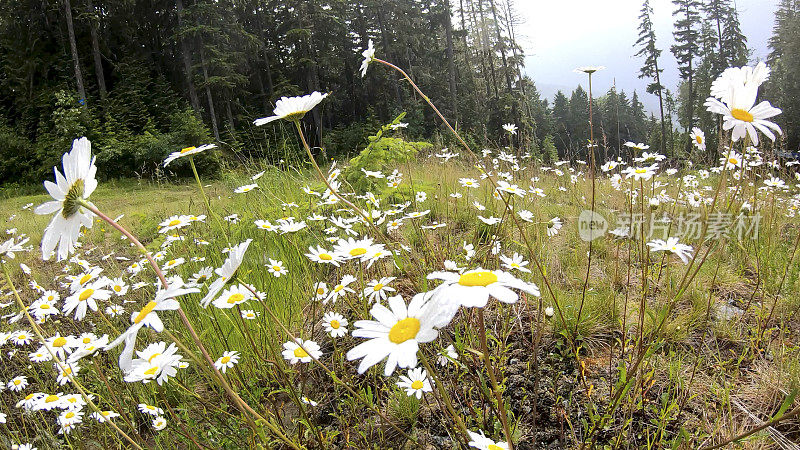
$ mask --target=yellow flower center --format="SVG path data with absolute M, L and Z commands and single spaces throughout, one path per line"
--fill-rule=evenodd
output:
M 729 164 L 738 165 L 738 159 L 732 157 L 728 159 Z
M 753 122 L 754 117 L 751 113 L 747 111 L 742 109 L 735 108 L 731 110 L 731 114 L 735 119 L 740 120 L 746 122 Z
M 144 371 L 145 376 L 146 375 L 153 375 L 158 371 L 159 367 L 158 366 L 154 366 Z
M 697 135 L 695 139 L 698 144 L 702 144 L 702 137 Z
M 120 285 L 116 285 L 113 287 L 114 291 L 119 292 L 123 289 L 122 288 Z
M 180 152 L 182 154 L 184 154 L 193 150 L 197 148 L 193 146 L 192 146 L 181 149 Z
M 647 169 L 640 168 L 635 170 L 635 173 L 639 174 L 643 174 L 647 172 Z
M 334 289 L 335 292 L 338 292 L 345 288 L 344 287 L 343 285 L 337 285 Z
M 61 347 L 65 345 L 67 341 L 66 340 L 64 337 L 57 337 L 53 342 L 53 346 L 56 347 Z
M 181 221 L 177 219 L 172 219 L 168 224 L 168 226 L 172 227 L 173 226 L 179 225 L 181 222 Z
M 375 292 L 380 291 L 384 286 L 383 284 L 379 283 L 375 285 L 373 289 Z
M 422 389 L 424 385 L 423 386 L 423 382 L 419 380 L 415 380 L 411 385 L 411 388 L 417 390 Z
M 349 254 L 352 256 L 359 256 L 364 254 L 368 251 L 364 248 L 360 248 L 355 248 L 349 251 Z
M 21 334 L 19 335 L 18 336 L 18 340 L 24 340 L 28 338 L 27 335 Z
M 56 401 L 60 398 L 56 395 L 50 395 L 45 399 L 45 403 L 51 403 Z
M 22 381 L 18 379 L 16 379 L 15 381 L 14 379 L 14 384 L 16 385 L 20 385 Z
M 295 349 L 293 353 L 295 357 L 300 358 L 308 357 L 309 356 L 308 354 L 303 348 L 299 347 Z
M 33 393 L 29 394 L 25 397 L 25 400 L 29 400 L 33 398 L 35 394 Z
M 148 359 L 148 363 L 152 362 L 152 360 L 156 358 L 158 356 L 162 354 L 160 353 L 155 353 L 149 358 Z
M 271 267 L 274 269 L 272 270 L 277 272 L 281 271 L 281 267 L 277 265 L 275 265 Z
M 460 276 L 458 283 L 463 286 L 486 286 L 493 283 L 497 282 L 498 278 L 496 274 L 488 271 L 482 271 L 478 272 L 473 272 L 464 274 Z
M 40 309 L 46 310 L 51 308 L 52 307 L 48 304 L 42 304 L 40 307 Z
M 167 265 L 174 265 L 176 262 L 177 261 L 173 259 L 173 260 L 168 261 Z
M 389 340 L 397 345 L 415 337 L 420 329 L 420 321 L 416 318 L 410 317 L 399 321 L 394 325 L 393 325 L 389 332 Z
M 152 312 L 157 304 L 155 301 L 149 301 L 145 306 L 137 315 L 134 319 L 134 323 L 138 324 L 150 313 Z
M 90 288 L 85 290 L 79 295 L 79 301 L 84 301 L 88 299 L 94 292 L 94 290 Z
M 489 450 L 504 450 L 499 446 L 494 444 L 490 444 L 487 448 Z
M 64 416 L 68 419 L 70 419 L 74 417 L 75 415 L 75 413 L 71 411 Z
M 319 258 L 322 260 L 329 261 L 333 259 L 333 258 L 330 254 L 324 253 L 323 253 L 319 255 Z
M 339 329 L 340 325 L 340 322 L 337 320 L 331 320 L 330 323 L 330 327 L 334 329 Z
M 81 285 L 84 284 L 92 278 L 91 274 L 85 274 L 80 278 L 79 282 Z
M 240 293 L 236 293 L 232 295 L 231 295 L 227 301 L 228 304 L 234 304 L 242 302 L 244 298 L 244 295 Z
M 63 376 L 70 375 L 72 372 L 71 368 L 66 368 L 62 373 Z
M 91 339 L 88 337 L 84 337 L 86 338 L 83 338 L 82 342 L 85 344 L 87 344 L 91 342 Z
M 322 295 L 326 292 L 325 291 L 322 287 L 318 288 L 316 292 L 317 292 L 317 295 Z
M 230 362 L 231 358 L 230 356 L 225 356 L 220 359 L 221 363 L 226 364 L 229 362 Z

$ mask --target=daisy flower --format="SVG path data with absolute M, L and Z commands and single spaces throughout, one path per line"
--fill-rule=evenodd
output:
M 10 339 L 12 343 L 18 346 L 26 345 L 30 343 L 33 339 L 33 335 L 29 332 L 25 330 L 20 330 L 22 331 L 15 332 Z
M 291 364 L 296 364 L 300 362 L 304 363 L 308 363 L 312 361 L 312 359 L 318 359 L 323 355 L 318 344 L 311 340 L 304 340 L 300 338 L 296 338 L 295 341 L 289 341 L 283 344 L 284 351 L 282 353 L 283 357 Z
M 507 442 L 502 442 L 498 441 L 496 442 L 491 439 L 486 437 L 483 432 L 477 433 L 470 431 L 468 431 L 471 441 L 469 442 L 469 446 L 481 450 L 508 450 L 509 446 Z
M 343 277 L 339 284 L 338 284 L 331 289 L 329 294 L 323 302 L 323 304 L 327 304 L 330 300 L 335 303 L 340 296 L 344 295 L 348 292 L 350 293 L 354 293 L 354 290 L 348 287 L 348 285 L 357 280 L 353 275 L 346 274 Z
M 347 326 L 348 322 L 346 318 L 340 314 L 335 312 L 328 312 L 323 316 L 322 320 L 325 330 L 331 337 L 336 338 L 346 335 L 348 332 Z
M 173 342 L 167 347 L 166 342 L 158 342 L 149 345 L 142 351 L 136 351 L 138 358 L 132 361 L 130 368 L 126 372 L 124 381 L 129 382 L 134 382 L 141 381 L 146 383 L 155 379 L 160 386 L 171 377 L 174 377 L 177 373 L 177 368 L 181 360 L 182 356 L 177 353 L 177 348 Z
M 89 415 L 100 423 L 103 423 L 107 421 L 120 416 L 119 414 L 115 412 L 110 410 L 95 412 Z
M 120 276 L 112 280 L 109 286 L 114 294 L 118 296 L 124 296 L 128 291 L 129 287 Z
M 39 215 L 54 214 L 44 233 L 41 246 L 43 259 L 48 260 L 57 247 L 56 257 L 58 261 L 66 259 L 75 249 L 82 227 L 92 228 L 94 214 L 80 204 L 88 201 L 89 197 L 97 187 L 95 159 L 91 153 L 91 142 L 85 137 L 74 140 L 72 150 L 68 153 L 64 154 L 62 159 L 63 175 L 54 167 L 56 183 L 45 181 L 44 185 L 53 200 L 42 204 L 33 211 Z
M 68 315 L 75 311 L 74 318 L 77 320 L 81 320 L 86 316 L 87 308 L 93 311 L 98 311 L 97 300 L 108 300 L 111 296 L 111 291 L 103 288 L 105 284 L 104 280 L 100 280 L 88 284 L 83 288 L 77 291 L 70 296 L 66 298 L 63 307 L 63 314 Z
M 168 218 L 159 224 L 160 228 L 158 232 L 162 234 L 164 233 L 185 227 L 191 224 L 191 221 L 187 215 L 175 215 Z
M 180 258 L 172 259 L 166 262 L 162 268 L 163 271 L 167 271 L 181 265 L 185 262 L 185 258 L 181 257 Z
M 450 272 L 433 272 L 426 277 L 431 280 L 439 279 L 444 282 L 437 291 L 437 299 L 445 304 L 453 304 L 468 307 L 485 307 L 490 297 L 495 298 L 504 303 L 515 303 L 518 299 L 518 295 L 511 289 L 516 289 L 538 297 L 540 293 L 539 289 L 534 283 L 528 283 L 518 279 L 506 272 L 498 270 L 491 271 L 478 268 L 461 274 Z
M 124 313 L 124 309 L 121 305 L 113 304 L 106 307 L 105 310 L 106 315 L 110 316 L 112 318 Z
M 680 244 L 678 237 L 670 237 L 665 241 L 661 239 L 656 239 L 646 244 L 653 250 L 651 251 L 664 251 L 672 253 L 679 257 L 684 264 L 688 263 L 688 259 L 692 254 L 693 248 L 686 244 Z
M 164 413 L 163 409 L 159 408 L 155 406 L 144 403 L 140 403 L 138 406 L 139 411 L 144 414 L 148 414 L 154 416 L 158 416 Z
M 524 260 L 522 256 L 515 252 L 512 257 L 508 257 L 504 255 L 500 255 L 500 260 L 503 262 L 502 266 L 510 270 L 514 270 L 515 269 L 527 273 L 531 273 L 530 269 L 526 268 L 529 262 Z
M 362 297 L 366 298 L 372 302 L 381 301 L 386 299 L 389 292 L 395 292 L 395 289 L 387 285 L 396 279 L 393 277 L 383 277 L 379 280 L 373 280 L 369 282 L 362 292 Z
M 204 267 L 197 272 L 193 274 L 194 275 L 188 279 L 189 283 L 194 286 L 199 286 L 203 284 L 210 278 L 213 273 L 213 267 Z
M 190 156 L 201 153 L 201 152 L 215 148 L 216 148 L 216 144 L 206 144 L 198 147 L 191 146 L 184 148 L 177 152 L 173 152 L 167 156 L 163 164 L 164 168 L 173 161 L 179 158 Z
M 153 428 L 157 431 L 161 431 L 162 430 L 167 426 L 167 422 L 165 418 L 161 416 L 157 416 L 152 420 L 152 424 Z
M 283 262 L 278 260 L 275 260 L 270 258 L 270 262 L 267 266 L 269 271 L 274 277 L 278 278 L 282 275 L 288 274 L 288 269 L 284 267 Z
M 165 329 L 163 323 L 156 313 L 159 311 L 176 310 L 180 308 L 180 304 L 174 297 L 199 292 L 197 288 L 186 288 L 181 277 L 174 277 L 166 289 L 159 289 L 154 299 L 146 304 L 140 311 L 134 311 L 131 315 L 131 326 L 116 339 L 105 347 L 106 351 L 114 348 L 124 342 L 125 346 L 119 358 L 120 368 L 124 371 L 130 370 L 133 353 L 137 336 L 140 329 L 145 326 L 149 327 L 157 332 L 161 332 Z
M 761 62 L 756 69 L 742 67 L 739 71 L 748 72 L 752 75 L 743 74 L 739 76 L 726 76 L 722 75 L 714 82 L 712 94 L 716 93 L 721 98 L 708 97 L 704 104 L 708 111 L 719 114 L 723 116 L 723 130 L 732 130 L 731 140 L 736 141 L 748 135 L 755 146 L 759 143 L 757 131 L 764 133 L 770 140 L 775 141 L 774 131 L 781 135 L 781 130 L 778 125 L 766 119 L 779 115 L 782 111 L 774 107 L 766 100 L 755 105 L 760 83 L 767 78 L 768 70 Z M 752 76 L 753 71 L 757 71 L 764 75 Z
M 253 310 L 241 310 L 241 316 L 243 319 L 252 320 L 256 319 L 256 318 L 261 314 Z
M 370 38 L 368 41 L 368 47 L 361 53 L 364 58 L 359 69 L 360 70 L 362 78 L 364 77 L 367 71 L 368 66 L 374 59 L 375 50 L 373 46 L 373 42 Z
M 632 178 L 635 180 L 648 180 L 654 176 L 658 166 L 657 164 L 652 164 L 651 166 L 641 167 L 629 167 L 625 168 L 622 172 L 625 176 L 626 179 Z
M 214 271 L 219 277 L 210 286 L 207 295 L 199 302 L 205 309 L 223 288 L 227 282 L 229 282 L 236 272 L 241 264 L 245 253 L 252 239 L 249 239 L 231 248 L 228 253 L 228 257 L 222 266 Z
M 382 249 L 384 247 L 380 244 L 374 244 L 372 238 L 366 238 L 357 240 L 350 238 L 348 240 L 340 239 L 334 248 L 334 252 L 345 260 L 358 259 L 365 260 L 368 258 L 368 254 L 378 249 L 378 248 Z
M 228 289 L 222 292 L 219 296 L 213 303 L 214 306 L 221 309 L 229 309 L 246 302 L 253 298 L 252 292 L 243 286 L 239 285 L 237 286 L 232 286 Z
M 28 382 L 26 376 L 17 376 L 9 381 L 7 384 L 8 389 L 16 392 L 20 392 L 28 386 Z
M 512 135 L 516 135 L 517 133 L 517 126 L 511 123 L 507 123 L 502 125 L 502 128 L 507 132 Z
M 704 151 L 706 150 L 706 145 L 705 134 L 701 129 L 697 127 L 693 127 L 693 128 L 690 134 L 690 138 L 691 138 L 694 146 L 698 149 Z
M 247 184 L 249 185 L 245 185 L 235 188 L 234 192 L 238 194 L 245 193 L 249 192 L 257 188 L 259 188 L 258 184 Z
M 551 219 L 547 224 L 547 233 L 548 237 L 556 236 L 563 225 L 563 221 L 558 217 Z
M 317 300 L 321 300 L 327 297 L 329 291 L 325 282 L 317 282 L 314 286 L 315 299 Z
M 328 94 L 322 94 L 319 92 L 315 91 L 310 94 L 299 97 L 283 97 L 276 102 L 276 106 L 273 111 L 273 116 L 257 119 L 253 123 L 257 126 L 264 125 L 278 119 L 283 119 L 289 121 L 294 121 L 302 119 L 306 114 L 328 96 Z
M 214 364 L 217 369 L 223 373 L 225 373 L 228 368 L 232 368 L 239 361 L 240 355 L 238 351 L 225 351 L 221 357 L 216 360 Z
M 415 368 L 407 371 L 407 375 L 400 376 L 400 381 L 396 382 L 397 386 L 405 390 L 408 396 L 416 396 L 417 399 L 421 399 L 423 393 L 432 391 L 431 381 L 429 380 L 425 369 L 421 368 Z
M 396 367 L 405 368 L 416 367 L 419 344 L 433 341 L 439 334 L 434 327 L 438 318 L 432 311 L 429 293 L 414 295 L 408 306 L 400 295 L 388 298 L 389 308 L 379 303 L 374 304 L 370 312 L 376 320 L 360 320 L 355 322 L 356 330 L 351 334 L 356 337 L 369 339 L 352 349 L 346 355 L 348 360 L 362 359 L 357 371 L 362 374 L 369 368 L 386 358 L 387 360 L 384 369 L 384 376 L 392 375 Z

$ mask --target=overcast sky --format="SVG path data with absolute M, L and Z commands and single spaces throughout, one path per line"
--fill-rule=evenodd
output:
M 636 78 L 643 60 L 633 56 L 636 50 L 633 46 L 638 36 L 638 19 L 642 0 L 560 0 L 550 1 L 516 0 L 514 6 L 524 21 L 517 32 L 518 38 L 526 53 L 526 72 L 535 82 L 545 96 L 550 97 L 560 88 L 568 95 L 580 83 L 586 88 L 585 75 L 573 73 L 574 68 L 585 65 L 602 65 L 608 69 L 593 75 L 593 91 L 597 94 L 604 94 L 616 79 L 617 90 L 632 91 L 636 89 L 648 109 L 654 112 L 658 101 L 644 90 L 649 81 Z M 753 61 L 764 60 L 768 52 L 768 42 L 774 22 L 773 18 L 778 0 L 735 0 L 743 32 L 747 38 Z M 676 63 L 669 49 L 674 42 L 672 34 L 672 0 L 651 0 L 657 43 L 662 52 L 659 62 L 664 69 L 662 83 L 674 92 L 678 82 Z

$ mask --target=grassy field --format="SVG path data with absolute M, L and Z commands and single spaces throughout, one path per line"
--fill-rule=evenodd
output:
M 518 448 L 657 448 L 695 448 L 723 441 L 793 409 L 800 375 L 797 346 L 798 266 L 794 258 L 798 225 L 794 213 L 796 188 L 762 190 L 764 176 L 753 169 L 737 180 L 724 173 L 703 179 L 696 170 L 662 174 L 646 181 L 610 180 L 612 172 L 598 174 L 595 190 L 596 208 L 616 229 L 626 213 L 696 213 L 706 225 L 715 210 L 762 215 L 757 239 L 706 235 L 680 241 L 693 246 L 687 264 L 674 254 L 650 250 L 646 243 L 661 236 L 649 221 L 642 225 L 645 238 L 623 239 L 608 234 L 590 244 L 579 237 L 580 212 L 590 208 L 593 186 L 585 165 L 575 163 L 548 167 L 524 159 L 516 172 L 504 161 L 496 162 L 494 174 L 508 170 L 511 182 L 529 190 L 523 198 L 503 192 L 510 208 L 463 158 L 445 162 L 429 153 L 391 168 L 403 173 L 398 189 L 387 188 L 385 179 L 363 179 L 379 203 L 370 202 L 363 187 L 342 185 L 348 199 L 375 217 L 375 228 L 353 219 L 358 216 L 341 202 L 327 206 L 305 188 L 321 193 L 326 185 L 305 167 L 260 167 L 230 172 L 204 186 L 212 209 L 208 211 L 196 183 L 159 184 L 128 181 L 102 182 L 90 201 L 138 237 L 163 267 L 181 257 L 186 262 L 165 272 L 187 280 L 205 267 L 222 267 L 228 247 L 253 239 L 235 278 L 252 286 L 262 297 L 228 310 L 198 305 L 206 290 L 179 298 L 183 310 L 213 360 L 227 351 L 240 351 L 240 359 L 223 374 L 229 385 L 264 419 L 254 424 L 217 384 L 186 328 L 173 311 L 161 312 L 167 332 L 140 331 L 137 350 L 154 341 L 176 342 L 187 366 L 163 385 L 126 381 L 117 363 L 119 348 L 81 359 L 76 379 L 103 409 L 121 414 L 113 420 L 134 443 L 143 447 L 456 448 L 462 445 L 458 421 L 501 442 L 507 430 Z M 426 275 L 445 269 L 445 259 L 462 268 L 500 269 L 538 286 L 542 296 L 522 294 L 511 304 L 491 299 L 485 308 L 463 308 L 420 353 L 434 387 L 417 399 L 395 385 L 405 369 L 384 377 L 381 362 L 360 376 L 345 354 L 363 339 L 347 335 L 333 339 L 320 323 L 326 311 L 342 314 L 350 323 L 370 317 L 371 301 L 358 294 L 379 279 L 407 301 L 439 284 Z M 102 276 L 121 277 L 131 287 L 127 295 L 103 301 L 80 322 L 67 313 L 50 318 L 41 325 L 45 337 L 90 332 L 115 338 L 153 295 L 156 275 L 149 267 L 134 276 L 126 269 L 142 255 L 112 227 L 97 218 L 72 262 L 42 261 L 38 248 L 6 262 L 23 303 L 28 306 L 41 296 L 38 287 L 60 291 L 62 301 L 71 293 L 62 283 L 92 267 L 103 267 Z M 20 347 L 5 339 L 2 381 L 25 375 L 29 386 L 21 392 L 4 391 L 3 404 L 8 421 L 0 435 L 4 445 L 31 441 L 38 447 L 116 448 L 134 446 L 114 430 L 87 416 L 69 433 L 59 434 L 58 411 L 23 411 L 13 405 L 30 393 L 76 393 L 71 384 L 59 385 L 51 362 L 30 365 L 29 354 L 41 346 L 36 341 Z M 390 256 L 368 263 L 317 264 L 304 255 L 310 246 L 334 247 L 328 239 L 348 238 L 347 228 L 382 244 Z M 0 202 L 0 217 L 36 247 L 49 218 L 22 207 L 49 199 L 43 195 L 13 197 Z M 745 448 L 768 448 L 800 439 L 800 421 L 792 417 L 744 440 Z M 282 356 L 288 332 L 320 344 L 320 363 L 291 363 Z M 328 303 L 315 299 L 318 281 L 333 289 L 345 275 L 353 275 L 352 292 Z M 167 233 L 159 233 L 159 224 L 176 214 L 207 215 L 206 219 Z M 286 233 L 259 229 L 253 222 L 291 218 L 307 227 Z M 161 408 L 168 427 L 160 432 L 137 407 L 141 402 Z M 502 265 L 516 252 L 530 273 Z M 414 211 L 428 213 L 418 218 L 406 217 L 397 229 L 387 230 L 392 220 Z M 1 325 L 3 331 L 31 330 L 24 320 Z M 6 282 L 6 318 L 18 311 Z M 268 269 L 279 260 L 289 273 L 277 277 Z M 112 317 L 104 309 L 115 303 L 126 312 Z M 460 178 L 473 177 L 480 188 L 465 187 Z M 237 186 L 259 184 L 248 193 L 234 193 Z M 458 357 L 439 360 L 451 344 Z M 549 233 L 556 216 L 564 227 Z M 498 218 L 497 224 L 487 224 L 477 216 Z M 252 310 L 255 319 L 243 319 L 241 310 Z M 692 207 L 694 194 L 704 199 Z M 236 224 L 224 218 L 237 213 Z M 32 269 L 24 275 L 20 261 Z M 529 222 L 519 215 L 530 210 Z

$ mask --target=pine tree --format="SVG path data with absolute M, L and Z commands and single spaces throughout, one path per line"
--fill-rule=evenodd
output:
M 663 69 L 659 69 L 658 59 L 661 54 L 661 50 L 656 47 L 656 38 L 651 18 L 653 11 L 649 0 L 645 0 L 640 15 L 639 36 L 635 45 L 640 47 L 635 56 L 644 57 L 644 62 L 639 74 L 639 78 L 652 78 L 654 83 L 650 83 L 647 88 L 648 93 L 657 95 L 659 100 L 659 109 L 661 121 L 661 136 L 666 135 L 666 126 L 664 116 L 663 93 L 662 95 L 663 86 L 660 80 L 660 76 Z M 660 149 L 663 154 L 665 149 L 663 140 L 662 139 Z
M 683 106 L 685 113 L 683 124 L 687 130 L 691 130 L 694 125 L 694 113 L 696 94 L 694 83 L 694 62 L 700 50 L 700 8 L 701 4 L 699 0 L 672 0 L 676 8 L 673 13 L 675 19 L 673 35 L 676 43 L 670 48 L 677 61 L 680 76 L 687 84 L 687 92 L 686 101 Z M 691 143 L 687 133 L 686 150 L 690 151 Z

